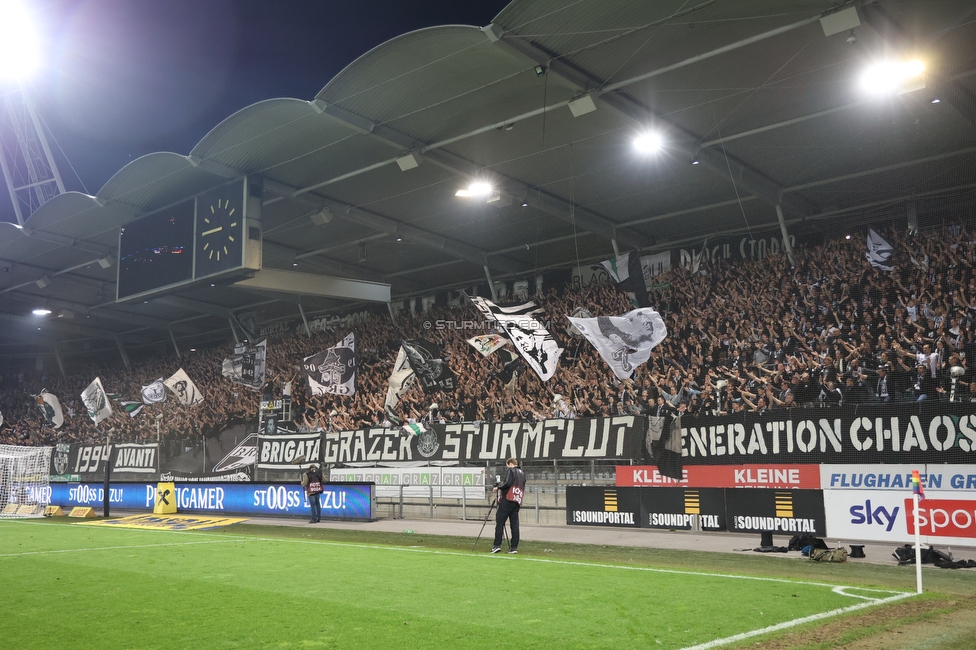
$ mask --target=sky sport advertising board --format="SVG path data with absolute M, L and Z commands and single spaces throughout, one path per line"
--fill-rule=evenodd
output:
M 254 484 L 176 484 L 176 503 L 179 511 L 282 516 L 310 516 L 310 507 L 303 489 L 299 485 L 258 483 Z M 357 520 L 368 520 L 373 518 L 374 485 L 370 484 L 332 484 L 326 483 L 320 498 L 323 518 Z M 102 507 L 105 490 L 101 484 L 84 483 L 80 484 L 50 484 L 50 504 L 64 507 L 85 506 Z M 109 503 L 114 508 L 138 510 L 151 510 L 155 504 L 156 483 L 112 483 L 109 488 Z
M 914 542 L 914 510 L 911 489 L 901 491 L 885 490 L 824 490 L 824 499 L 827 516 L 827 529 L 830 538 L 888 542 L 895 544 Z M 919 503 L 920 536 L 923 543 L 937 545 L 976 546 L 976 494 L 971 493 L 926 490 L 926 498 Z
M 914 543 L 914 508 L 910 479 L 913 468 L 919 470 L 926 496 L 920 503 L 919 512 L 920 533 L 923 543 L 939 545 L 976 546 L 976 466 L 960 464 L 900 465 L 823 465 L 821 472 L 829 535 L 838 538 L 897 543 Z

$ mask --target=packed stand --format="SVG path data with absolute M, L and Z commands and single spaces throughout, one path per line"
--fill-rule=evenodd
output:
M 279 397 L 290 381 L 295 425 L 304 430 L 340 430 L 393 425 L 384 410 L 387 382 L 402 339 L 423 338 L 439 344 L 458 379 L 457 392 L 425 395 L 417 384 L 402 397 L 395 414 L 403 421 L 512 421 L 638 414 L 717 414 L 851 404 L 932 401 L 976 402 L 976 384 L 969 366 L 976 352 L 972 326 L 976 311 L 975 242 L 960 228 L 910 237 L 884 233 L 898 250 L 898 265 L 892 273 L 875 269 L 866 261 L 864 241 L 842 239 L 795 251 L 797 266 L 792 270 L 785 254 L 747 262 L 706 262 L 697 273 L 675 267 L 658 277 L 650 300 L 664 318 L 670 334 L 628 381 L 618 381 L 586 340 L 568 335 L 566 316 L 581 306 L 598 315 L 619 315 L 633 308 L 627 295 L 613 285 L 599 282 L 534 296 L 563 352 L 556 375 L 545 384 L 525 366 L 513 384 L 502 383 L 498 354 L 483 358 L 465 339 L 488 331 L 430 324 L 482 320 L 472 307 L 435 307 L 421 314 L 372 315 L 355 327 L 358 361 L 357 392 L 351 396 L 308 396 L 300 369 L 302 359 L 340 341 L 349 331 L 317 332 L 308 338 L 302 329 L 268 341 L 266 393 Z M 174 358 L 154 358 L 128 369 L 101 367 L 67 377 L 25 373 L 6 376 L 0 382 L 1 442 L 5 444 L 45 444 L 103 440 L 81 405 L 80 393 L 97 374 L 107 390 L 137 401 L 142 387 L 183 367 L 205 397 L 203 404 L 187 408 L 175 400 L 149 405 L 134 419 L 118 411 L 99 429 L 115 428 L 115 440 L 199 439 L 234 423 L 255 419 L 262 394 L 232 383 L 220 374 L 221 360 L 232 355 L 231 344 Z M 32 396 L 44 388 L 60 397 L 66 422 L 57 432 L 45 422 Z

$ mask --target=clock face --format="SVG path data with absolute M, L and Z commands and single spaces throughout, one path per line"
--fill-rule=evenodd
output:
M 200 196 L 197 203 L 196 270 L 196 277 L 202 277 L 241 266 L 242 262 L 243 230 L 242 188 L 240 184 L 235 183 Z

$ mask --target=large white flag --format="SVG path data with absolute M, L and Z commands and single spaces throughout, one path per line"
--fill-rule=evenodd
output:
M 885 271 L 892 271 L 894 267 L 891 259 L 894 253 L 894 248 L 871 228 L 867 236 L 867 249 L 866 258 L 872 266 Z
M 388 381 L 388 390 L 385 402 L 384 410 L 388 418 L 392 421 L 399 421 L 394 411 L 401 397 L 412 385 L 415 378 L 415 374 L 409 363 L 408 357 L 401 346 L 396 359 L 393 370 Z
M 619 379 L 627 379 L 631 377 L 636 367 L 646 362 L 649 358 L 651 350 L 664 340 L 667 335 L 667 329 L 661 316 L 653 308 L 640 308 L 618 317 L 568 318 L 572 323 L 595 348 Z
M 46 420 L 51 423 L 52 427 L 56 429 L 63 425 L 63 414 L 61 406 L 57 397 L 43 389 L 40 394 L 36 397 L 36 402 L 41 409 Z
M 194 405 L 203 401 L 203 397 L 195 385 L 182 368 L 181 368 L 164 382 L 165 386 L 171 390 L 182 404 L 187 405 Z
M 356 369 L 357 359 L 355 349 L 355 333 L 350 333 L 338 344 L 314 355 L 304 358 L 303 366 L 310 392 L 313 396 L 320 396 L 324 394 L 351 395 L 356 392 Z
M 93 420 L 96 425 L 113 414 L 108 397 L 98 377 L 96 377 L 92 383 L 82 392 L 81 397 L 87 409 L 89 417 Z
M 552 377 L 557 367 L 559 357 L 563 351 L 541 321 L 537 319 L 542 317 L 544 311 L 531 301 L 515 307 L 499 307 L 489 300 L 478 296 L 470 298 L 475 307 L 487 318 L 497 323 L 529 366 L 545 381 Z
M 166 389 L 162 378 L 159 378 L 147 386 L 142 386 L 141 393 L 142 399 L 144 404 L 149 404 L 162 402 L 166 402 Z

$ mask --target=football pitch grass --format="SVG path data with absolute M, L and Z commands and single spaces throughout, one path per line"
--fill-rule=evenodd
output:
M 487 554 L 490 543 L 483 539 L 477 552 L 470 550 L 474 540 L 391 535 L 367 537 L 336 530 L 239 526 L 216 530 L 179 532 L 98 527 L 66 522 L 0 520 L 0 582 L 3 586 L 4 614 L 0 621 L 0 645 L 9 648 L 568 648 L 692 648 L 725 647 L 774 632 L 913 597 L 910 582 L 900 575 L 895 582 L 867 569 L 854 578 L 827 566 L 820 577 L 804 563 L 785 559 L 751 558 L 740 571 L 722 569 L 709 555 L 684 552 L 641 553 L 635 550 L 546 544 L 517 556 Z

